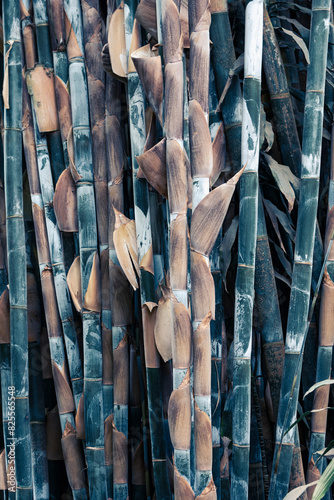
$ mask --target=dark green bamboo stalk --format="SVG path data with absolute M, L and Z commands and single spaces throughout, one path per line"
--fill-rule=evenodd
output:
M 310 55 L 310 64 L 308 68 L 304 118 L 300 199 L 298 216 L 293 276 L 289 309 L 284 367 L 276 436 L 276 442 L 269 499 L 273 499 L 287 494 L 291 466 L 293 445 L 293 432 L 291 431 L 283 437 L 283 444 L 280 445 L 282 435 L 286 429 L 282 429 L 287 410 L 288 398 L 295 375 L 297 363 L 305 334 L 308 317 L 315 229 L 317 211 L 321 152 L 324 92 L 329 24 L 329 17 L 330 1 L 313 0 L 309 51 Z M 288 428 L 294 420 L 296 412 L 300 377 L 297 377 L 293 400 L 290 407 L 286 424 Z
M 229 72 L 235 60 L 235 55 L 229 18 L 227 0 L 213 0 L 211 3 L 211 16 L 210 37 L 213 43 L 212 52 L 212 58 L 218 95 L 219 99 L 222 94 L 229 77 Z M 231 159 L 234 172 L 238 171 L 240 167 L 241 123 L 242 119 L 242 95 L 238 76 L 234 76 L 222 104 L 221 108 L 225 129 L 227 144 Z
M 131 35 L 137 37 L 138 42 L 140 41 L 139 26 L 135 27 L 134 20 L 134 2 L 126 3 L 125 20 L 126 33 L 125 31 L 126 48 L 129 60 L 128 85 L 128 95 L 131 149 L 133 177 L 134 207 L 136 226 L 139 267 L 152 249 L 152 242 L 148 191 L 146 179 L 137 179 L 138 165 L 136 157 L 143 153 L 145 142 L 145 131 L 144 93 L 137 73 L 131 61 L 130 45 Z M 155 353 L 151 352 L 153 331 L 150 331 L 151 313 L 147 303 L 155 302 L 154 279 L 154 271 L 140 268 L 140 295 L 143 317 L 143 327 L 147 381 L 148 407 L 150 425 L 153 471 L 157 498 L 170 498 L 170 489 L 167 474 L 163 424 L 162 400 L 161 395 L 160 362 Z
M 233 445 L 231 487 L 231 498 L 248 498 L 248 477 L 249 465 L 251 404 L 251 365 L 252 325 L 255 267 L 256 239 L 258 208 L 258 182 L 259 138 L 261 91 L 262 42 L 263 4 L 262 0 L 252 0 L 247 4 L 245 16 L 245 56 L 244 79 L 241 164 L 247 166 L 241 180 L 240 189 L 239 239 L 238 244 L 238 265 L 235 294 L 234 347 L 233 385 Z
M 284 66 L 279 47 L 273 27 L 266 8 L 264 8 L 263 64 L 270 96 L 276 133 L 281 152 L 283 163 L 289 166 L 294 174 L 299 178 L 301 165 L 301 151 L 294 113 Z
M 15 454 L 16 479 L 17 491 L 16 498 L 21 499 L 32 499 L 31 441 L 29 423 L 28 347 L 27 320 L 27 294 L 25 240 L 23 214 L 22 181 L 22 83 L 20 16 L 19 3 L 13 0 L 3 2 L 3 9 L 5 57 L 4 101 L 5 105 L 4 120 L 4 142 L 7 233 L 8 277 L 10 293 L 11 363 L 12 363 L 11 382 L 15 389 L 15 436 L 17 440 Z
M 53 375 L 62 430 L 63 434 L 70 427 L 75 429 L 74 415 L 75 405 L 67 373 L 67 366 L 62 331 L 61 319 L 58 310 L 56 284 L 52 271 L 51 258 L 49 247 L 49 239 L 52 238 L 51 250 L 56 247 L 57 239 L 53 237 L 52 228 L 52 218 L 48 226 L 47 222 L 52 214 L 48 209 L 51 205 L 47 196 L 53 194 L 50 164 L 48 158 L 46 145 L 36 127 L 35 134 L 37 145 L 35 145 L 33 119 L 25 84 L 23 90 L 23 140 L 31 194 L 32 208 L 35 228 L 37 249 L 43 299 L 50 349 Z M 77 478 L 73 478 L 72 464 L 76 464 L 79 469 L 83 467 L 83 458 L 79 442 L 75 441 L 70 448 L 70 456 L 66 457 L 66 464 L 69 481 L 73 491 L 74 499 L 87 498 L 85 487 L 85 479 L 82 471 Z
M 83 304 L 82 311 L 84 355 L 84 389 L 86 456 L 88 468 L 89 489 L 91 500 L 106 498 L 107 492 L 104 441 L 103 399 L 102 388 L 102 363 L 100 309 L 100 282 L 99 277 L 97 228 L 93 178 L 93 165 L 89 119 L 88 96 L 86 74 L 83 55 L 84 54 L 82 28 L 82 19 L 79 1 L 65 0 L 65 8 L 79 50 L 71 48 L 68 44 L 69 76 L 71 88 L 71 103 L 73 127 L 75 172 L 79 225 L 80 267 L 81 273 L 81 289 Z M 93 289 L 88 285 L 92 276 Z

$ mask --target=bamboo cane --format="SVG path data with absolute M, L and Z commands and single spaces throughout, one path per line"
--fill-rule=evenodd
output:
M 28 499 L 32 498 L 31 446 L 29 423 L 28 349 L 27 320 L 27 298 L 26 265 L 22 194 L 22 127 L 21 120 L 22 108 L 21 43 L 19 3 L 15 1 L 5 1 L 2 9 L 4 25 L 5 61 L 4 94 L 5 111 L 4 116 L 4 142 L 7 232 L 8 276 L 10 292 L 11 340 L 11 381 L 15 389 L 15 436 L 17 440 L 15 457 L 17 498 Z
M 57 304 L 56 283 L 53 277 L 48 239 L 52 236 L 52 232 L 47 227 L 49 200 L 45 199 L 46 193 L 52 185 L 50 166 L 49 167 L 49 179 L 47 175 L 45 149 L 38 136 L 38 131 L 34 130 L 37 141 L 37 160 L 36 156 L 36 149 L 32 113 L 29 107 L 29 98 L 24 84 L 23 103 L 23 137 L 27 167 L 30 185 L 39 265 L 42 287 L 43 300 L 49 339 L 52 367 L 61 424 L 63 434 L 70 427 L 75 428 L 73 413 L 75 409 L 74 401 L 66 369 L 66 358 L 62 334 L 62 327 Z M 79 464 L 79 470 L 83 465 L 82 453 L 78 442 L 73 442 L 72 451 L 66 462 L 67 471 L 74 498 L 87 498 L 85 490 L 85 480 L 82 471 L 77 478 L 73 478 L 71 461 L 75 464 Z M 46 217 L 43 212 L 44 206 Z M 55 238 L 52 243 L 56 243 Z
M 317 207 L 320 164 L 325 74 L 329 25 L 329 2 L 321 2 L 314 0 L 312 4 L 312 15 L 310 39 L 310 64 L 308 69 L 305 105 L 301 176 L 301 188 L 297 227 L 293 277 L 289 309 L 285 356 L 276 438 L 276 442 L 270 492 L 270 499 L 286 495 L 288 488 L 288 479 L 290 474 L 292 455 L 293 432 L 284 435 L 282 447 L 280 443 L 283 431 L 282 427 L 287 409 L 287 400 L 286 395 L 290 390 L 295 375 L 297 359 L 302 344 L 307 322 L 309 304 L 314 240 Z M 291 425 L 295 417 L 299 384 L 299 377 L 297 377 L 294 397 L 291 404 L 287 420 L 287 427 Z M 281 453 L 278 458 L 278 449 Z
M 77 49 L 67 45 L 69 64 L 69 76 L 71 88 L 71 102 L 73 129 L 77 200 L 78 207 L 80 258 L 81 289 L 83 304 L 82 317 L 83 321 L 84 353 L 84 388 L 86 455 L 88 467 L 89 488 L 91 499 L 104 499 L 107 494 L 104 441 L 103 396 L 102 391 L 102 354 L 101 350 L 100 297 L 100 284 L 97 245 L 98 245 L 96 219 L 93 178 L 93 168 L 92 159 L 86 74 L 83 57 L 84 51 L 83 43 L 81 11 L 79 1 L 69 1 L 64 1 L 66 13 L 73 30 Z M 93 334 L 94 344 L 89 340 Z
M 245 57 L 243 103 L 242 144 L 242 164 L 246 166 L 244 175 L 241 180 L 240 193 L 239 238 L 238 247 L 238 266 L 236 282 L 234 337 L 233 396 L 234 400 L 233 417 L 233 452 L 232 459 L 231 492 L 232 498 L 237 497 L 248 498 L 247 484 L 248 480 L 250 437 L 250 420 L 251 416 L 250 405 L 250 374 L 251 368 L 250 364 L 252 340 L 252 323 L 255 267 L 256 237 L 258 206 L 258 176 L 261 85 L 263 1 L 252 0 L 247 4 L 245 16 Z
M 151 444 L 154 479 L 157 498 L 170 498 L 170 492 L 167 473 L 163 425 L 163 417 L 161 395 L 160 362 L 154 342 L 152 322 L 156 313 L 149 306 L 150 301 L 155 303 L 153 262 L 148 266 L 144 264 L 152 250 L 152 242 L 148 191 L 145 179 L 137 179 L 138 167 L 137 156 L 143 152 L 145 141 L 143 130 L 145 126 L 144 101 L 143 90 L 137 73 L 131 59 L 132 47 L 139 45 L 140 36 L 134 22 L 134 3 L 129 2 L 124 13 L 126 30 L 125 35 L 126 49 L 128 56 L 128 94 L 133 182 L 134 206 L 139 265 L 140 269 L 140 295 L 143 318 L 143 328 L 146 368 L 148 404 L 151 438 Z M 131 48 L 131 35 L 135 37 Z

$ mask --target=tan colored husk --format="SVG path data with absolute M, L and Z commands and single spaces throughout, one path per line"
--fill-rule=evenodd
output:
M 198 499 L 199 500 L 205 499 L 206 500 L 216 500 L 217 498 L 216 489 L 213 478 L 212 478 L 210 482 L 202 492 L 201 494 L 196 497 L 196 500 Z
M 73 303 L 77 311 L 81 312 L 82 306 L 82 302 L 81 279 L 80 262 L 80 258 L 78 255 L 73 262 L 68 272 L 67 277 L 67 282 Z
M 159 301 L 156 317 L 156 322 L 154 332 L 155 341 L 158 351 L 165 362 L 169 361 L 172 357 L 172 338 L 171 334 L 172 330 L 172 320 L 171 301 L 169 297 L 167 298 L 162 297 Z
M 196 338 L 194 342 L 194 372 L 197 376 L 194 376 L 194 394 L 202 396 L 211 396 L 211 346 L 210 329 L 211 313 L 210 311 L 206 317 L 198 327 L 194 334 Z
M 127 483 L 128 477 L 128 443 L 126 437 L 123 433 L 118 431 L 113 424 L 113 482 L 117 484 L 122 484 Z
M 117 75 L 124 78 L 127 77 L 127 68 L 126 45 L 125 41 L 124 18 L 124 3 L 122 2 L 118 8 L 114 12 L 111 17 L 109 26 L 108 35 L 108 39 L 110 59 L 113 72 Z
M 168 159 L 168 183 L 169 205 L 171 214 L 178 213 L 184 208 L 187 201 L 188 182 L 187 175 L 187 169 L 185 153 L 177 140 L 171 139 L 167 139 L 166 151 Z
M 145 254 L 140 262 L 140 269 L 141 269 L 150 273 L 154 276 L 154 270 L 153 251 L 153 245 L 151 244 L 148 250 Z
M 145 303 L 142 307 L 143 334 L 144 340 L 144 347 L 146 367 L 149 368 L 160 368 L 160 360 L 154 338 L 154 331 L 156 319 L 157 309 L 157 304 L 153 303 Z
M 165 112 L 164 120 L 165 120 L 164 124 L 166 136 L 171 139 L 182 139 L 183 135 L 183 114 L 179 111 L 183 109 L 183 66 L 182 60 L 165 65 L 165 105 L 164 114 Z
M 191 262 L 192 303 L 193 311 L 193 321 L 202 321 L 211 310 L 213 321 L 215 318 L 215 291 L 213 278 L 204 256 L 193 251 L 190 252 Z
M 111 413 L 105 420 L 104 424 L 105 442 L 105 464 L 108 465 L 112 465 L 113 463 L 113 416 Z
M 67 476 L 70 485 L 72 489 L 76 490 L 85 488 L 85 473 L 84 475 L 85 466 L 82 453 L 82 446 L 79 440 L 77 439 L 75 430 L 67 420 L 62 439 L 62 447 Z
M 115 216 L 115 229 L 113 235 L 113 240 L 118 260 L 126 276 L 134 289 L 135 290 L 138 288 L 137 275 L 139 275 L 139 269 L 137 249 L 136 231 L 135 222 L 134 220 L 130 220 L 114 208 Z
M 316 467 L 314 461 L 313 456 L 308 464 L 307 471 L 307 484 L 320 479 L 321 474 L 317 466 Z M 311 500 L 316 486 L 312 486 L 307 489 L 307 494 L 308 500 Z
M 136 70 L 132 59 L 132 55 L 136 50 L 140 48 L 141 44 L 141 28 L 137 20 L 135 19 L 134 21 L 131 39 L 129 51 L 128 66 L 128 73 L 132 73 L 136 72 Z
M 26 72 L 26 78 L 28 91 L 32 98 L 39 130 L 42 133 L 55 131 L 59 129 L 58 115 L 57 110 L 56 103 L 53 71 L 40 65 L 36 65 L 34 68 Z
M 212 173 L 213 157 L 211 138 L 205 114 L 200 104 L 197 100 L 194 99 L 189 102 L 189 122 L 190 136 L 191 158 L 191 168 L 193 177 L 211 177 Z
M 32 69 L 35 65 L 37 61 L 37 52 L 34 29 L 32 24 L 29 24 L 24 27 L 23 32 L 23 42 L 24 46 L 25 64 L 27 70 Z
M 59 414 L 63 414 L 70 413 L 75 411 L 75 406 L 71 389 L 69 383 L 67 374 L 65 373 L 65 369 L 63 366 L 61 371 L 57 365 L 52 359 L 52 367 L 54 382 L 57 389 L 57 401 Z
M 46 413 L 46 442 L 47 456 L 48 460 L 63 460 L 63 455 L 61 443 L 61 429 L 59 416 L 57 406 L 50 412 Z
M 128 336 L 126 332 L 123 338 L 118 345 L 116 349 L 113 350 L 113 363 L 114 373 L 118 375 L 114 377 L 114 404 L 119 405 L 128 405 L 129 401 L 129 391 L 128 387 L 129 379 L 129 374 L 128 370 L 129 366 L 129 353 Z
M 224 170 L 225 166 L 226 152 L 226 142 L 225 137 L 224 126 L 222 122 L 219 127 L 212 145 L 213 155 L 213 167 L 211 177 L 211 185 L 214 185 L 217 180 L 219 176 Z
M 71 100 L 70 95 L 67 88 L 65 84 L 59 77 L 55 75 L 55 92 L 58 111 L 58 115 L 62 141 L 67 141 L 70 130 L 72 126 L 71 107 Z
M 156 4 L 155 0 L 141 0 L 136 10 L 135 17 L 136 19 L 145 30 L 152 35 L 155 40 L 159 39 L 157 33 L 156 10 Z
M 183 47 L 185 48 L 190 48 L 189 31 L 188 10 L 188 0 L 180 0 L 180 14 L 181 28 L 183 40 Z
M 9 291 L 7 287 L 3 292 L 0 297 L 0 319 L 1 323 L 0 336 L 0 344 L 10 344 L 10 312 L 9 295 Z
M 164 61 L 166 68 L 169 63 L 171 63 L 182 60 L 182 45 L 183 47 L 181 32 L 181 26 L 178 7 L 173 0 L 166 0 L 163 2 L 162 17 L 162 30 L 164 34 Z
M 187 308 L 182 303 L 176 302 L 172 302 L 173 320 L 173 332 L 175 345 L 174 346 L 173 368 L 180 369 L 189 368 L 190 364 L 191 356 L 192 332 L 191 325 L 191 320 Z
M 45 310 L 45 314 L 48 319 L 48 336 L 51 338 L 62 337 L 62 329 L 61 322 L 58 309 L 53 275 L 52 270 L 50 266 L 46 266 L 43 270 L 41 276 L 42 287 L 43 301 Z
M 323 411 L 316 412 L 312 413 L 311 428 L 312 432 L 319 433 L 326 433 L 326 428 L 327 422 L 328 412 L 325 408 L 328 406 L 328 402 L 329 396 L 330 386 L 322 386 L 317 388 L 314 394 L 313 405 L 313 410 L 320 409 L 324 409 Z
M 209 416 L 203 411 L 201 411 L 195 401 L 195 441 L 196 445 L 195 449 L 196 457 L 196 466 L 197 470 L 211 470 L 212 466 L 212 447 L 207 444 L 212 442 L 211 422 Z
M 64 9 L 63 0 L 52 0 L 49 4 L 51 10 L 50 23 L 51 28 L 54 32 L 57 44 L 57 49 L 61 51 L 66 51 L 66 37 L 65 30 Z
M 163 196 L 166 198 L 168 197 L 167 188 L 166 158 L 166 140 L 164 137 L 160 142 L 144 153 L 136 158 L 141 169 L 145 177 L 151 186 Z
M 137 485 L 144 485 L 145 483 L 145 473 L 144 454 L 144 450 L 143 441 L 141 441 L 137 447 L 133 455 L 132 464 L 132 484 Z
M 170 223 L 170 277 L 172 290 L 187 290 L 187 219 L 186 212 L 187 206 L 185 205 L 183 209 L 174 220 Z
M 189 90 L 190 100 L 195 100 L 198 102 L 204 113 L 208 113 L 208 90 L 203 83 L 209 81 L 210 48 L 209 38 L 209 30 L 197 31 L 190 34 L 190 43 L 191 47 L 190 54 L 190 67 Z
M 63 171 L 58 180 L 56 187 L 53 201 L 54 209 L 59 230 L 65 232 L 78 232 L 78 223 L 77 200 L 75 184 L 69 168 L 68 168 Z
M 149 43 L 133 52 L 131 57 L 143 87 L 143 89 L 151 107 L 160 123 L 162 125 L 162 114 L 163 92 L 163 79 L 161 58 L 156 47 L 152 49 Z
M 66 13 L 65 11 L 65 28 L 66 34 L 67 48 L 67 52 L 68 60 L 83 56 L 79 47 L 74 31 Z
M 5 449 L 3 449 L 0 455 L 0 490 L 7 490 L 7 481 L 6 462 L 6 456 Z
M 211 13 L 225 12 L 227 12 L 227 4 L 226 0 L 211 0 L 211 1 L 210 9 Z
M 100 269 L 99 256 L 97 250 L 94 255 L 93 260 L 91 271 L 87 288 L 83 303 L 83 307 L 87 310 L 97 312 L 101 312 L 101 288 Z
M 132 318 L 133 314 L 132 307 L 132 288 L 127 279 L 124 273 L 120 267 L 109 260 L 110 291 L 111 295 L 110 299 L 113 306 L 113 314 L 112 316 L 113 326 L 125 326 L 132 323 Z
M 39 207 L 36 203 L 32 203 L 32 209 L 34 221 L 34 225 L 36 241 L 38 243 L 39 251 L 39 264 L 50 262 L 50 258 L 48 242 L 44 212 L 43 208 Z
M 82 394 L 80 398 L 79 402 L 75 419 L 75 424 L 76 428 L 77 438 L 80 439 L 84 440 L 85 438 L 85 434 L 84 413 L 84 394 Z
M 113 183 L 115 183 L 117 179 L 122 170 L 124 163 L 124 159 L 122 143 L 121 136 L 122 138 L 122 133 L 120 123 L 115 115 L 107 115 L 105 121 L 106 119 L 106 135 L 107 141 L 106 146 L 108 150 L 109 166 Z M 119 183 L 121 179 L 117 181 Z
M 191 229 L 191 246 L 195 251 L 208 257 L 210 254 L 228 210 L 236 185 L 245 167 L 228 181 L 212 191 L 207 195 L 203 199 L 196 208 L 192 216 Z
M 175 466 L 174 469 L 174 489 L 175 497 L 174 495 L 175 500 L 193 500 L 195 499 L 195 495 L 189 483 L 184 477 L 179 474 Z
M 188 370 L 187 374 L 179 387 L 173 391 L 170 397 L 168 408 L 168 420 L 171 440 L 174 448 L 179 450 L 182 449 L 186 450 L 190 449 L 191 437 L 191 404 L 190 381 L 190 371 Z
M 333 329 L 334 307 L 334 285 L 327 274 L 325 272 L 325 279 L 322 288 L 320 310 L 319 338 L 319 345 L 324 346 L 333 346 Z

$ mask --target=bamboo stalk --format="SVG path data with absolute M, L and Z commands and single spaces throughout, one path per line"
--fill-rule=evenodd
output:
M 4 25 L 5 61 L 4 94 L 5 111 L 4 116 L 4 144 L 7 230 L 8 274 L 10 294 L 11 364 L 11 382 L 15 389 L 15 437 L 17 438 L 15 458 L 17 498 L 32 499 L 31 441 L 29 423 L 28 348 L 27 315 L 27 289 L 25 243 L 23 212 L 22 185 L 22 82 L 20 16 L 19 3 L 15 1 L 5 1 L 2 9 Z
M 36 240 L 44 306 L 50 349 L 52 367 L 61 424 L 63 434 L 68 426 L 75 427 L 74 416 L 75 405 L 68 377 L 65 351 L 62 333 L 62 325 L 58 310 L 56 284 L 52 271 L 51 258 L 49 247 L 49 238 L 53 236 L 52 231 L 48 230 L 47 220 L 50 214 L 47 210 L 50 204 L 49 200 L 45 198 L 48 192 L 52 195 L 52 184 L 50 166 L 47 170 L 47 157 L 45 152 L 46 147 L 35 128 L 35 134 L 37 145 L 37 159 L 36 155 L 36 144 L 34 138 L 34 132 L 32 112 L 29 106 L 29 99 L 25 84 L 23 90 L 23 138 L 31 195 L 33 215 L 36 235 Z M 71 474 L 69 478 L 74 498 L 87 498 L 85 490 L 85 482 L 83 474 L 75 482 L 71 481 Z M 79 464 L 83 462 L 81 449 L 74 444 L 71 455 L 67 458 L 75 463 Z M 67 459 L 66 464 L 68 472 L 72 468 Z M 53 238 L 51 248 L 57 239 Z
M 252 323 L 255 269 L 256 235 L 258 209 L 258 183 L 259 137 L 261 94 L 261 85 L 263 1 L 252 0 L 247 4 L 245 16 L 245 56 L 243 102 L 242 142 L 241 161 L 245 168 L 245 173 L 241 180 L 240 191 L 239 237 L 238 246 L 238 264 L 235 293 L 234 347 L 233 390 L 234 405 L 233 412 L 233 452 L 232 459 L 231 492 L 232 498 L 236 497 L 248 498 L 248 490 L 246 486 L 248 482 L 250 439 L 250 426 L 251 412 L 250 408 L 251 390 L 251 367 Z
M 283 163 L 289 166 L 294 174 L 299 178 L 301 161 L 301 151 L 295 118 L 287 80 L 278 42 L 266 8 L 264 8 L 263 64 L 270 96 L 276 133 L 281 152 Z
M 74 49 L 68 43 L 69 75 L 71 90 L 71 103 L 73 127 L 74 151 L 79 228 L 81 290 L 83 305 L 82 315 L 83 325 L 84 360 L 84 388 L 86 455 L 90 496 L 91 500 L 106 498 L 107 492 L 104 441 L 103 399 L 102 388 L 102 367 L 100 306 L 100 285 L 98 263 L 98 247 L 93 178 L 93 161 L 92 157 L 86 74 L 83 55 L 84 54 L 81 11 L 79 1 L 69 1 L 64 2 L 67 16 L 71 25 L 76 44 Z M 93 334 L 94 344 L 89 340 Z M 90 288 L 90 280 L 93 288 Z
M 293 276 L 289 309 L 283 377 L 276 435 L 276 441 L 270 492 L 270 499 L 285 495 L 288 490 L 288 480 L 291 468 L 293 435 L 291 431 L 283 437 L 282 447 L 280 444 L 282 436 L 288 400 L 286 396 L 291 390 L 292 382 L 295 378 L 298 355 L 304 340 L 308 315 L 311 281 L 314 239 L 318 198 L 323 112 L 324 92 L 329 24 L 329 12 L 330 2 L 313 0 L 310 40 L 310 64 L 308 68 L 305 106 L 302 158 L 300 199 L 298 216 Z M 300 377 L 297 377 L 295 389 L 286 424 L 289 427 L 295 418 Z
M 134 23 L 134 3 L 129 2 L 124 12 L 126 30 L 125 35 L 126 49 L 128 56 L 128 95 L 133 181 L 134 207 L 138 253 L 138 258 L 140 270 L 140 296 L 143 318 L 143 328 L 147 383 L 148 407 L 150 426 L 153 469 L 156 494 L 158 498 L 170 498 L 170 491 L 167 473 L 163 423 L 163 416 L 161 394 L 160 362 L 155 350 L 154 338 L 151 321 L 155 313 L 150 311 L 149 302 L 155 302 L 153 261 L 149 267 L 141 267 L 144 258 L 150 255 L 152 248 L 152 242 L 148 190 L 145 179 L 138 179 L 137 175 L 139 166 L 136 157 L 143 153 L 145 142 L 145 130 L 144 94 L 139 78 L 131 59 L 131 53 L 134 47 L 139 45 L 140 37 L 138 31 L 139 26 Z M 131 36 L 134 37 L 131 48 Z

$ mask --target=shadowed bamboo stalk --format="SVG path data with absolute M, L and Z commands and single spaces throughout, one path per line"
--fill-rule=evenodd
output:
M 281 152 L 283 163 L 289 166 L 294 174 L 299 177 L 300 173 L 301 157 L 301 151 L 295 118 L 287 80 L 280 50 L 272 24 L 266 8 L 264 8 L 263 55 L 263 64 L 270 96 L 276 133 Z
M 245 63 L 244 72 L 241 162 L 245 167 L 245 173 L 241 180 L 240 191 L 239 237 L 238 246 L 238 264 L 235 293 L 234 346 L 233 387 L 233 446 L 231 484 L 231 498 L 248 498 L 248 478 L 249 466 L 251 403 L 251 368 L 252 324 L 255 268 L 255 264 L 258 206 L 258 177 L 261 89 L 263 6 L 262 0 L 252 0 L 247 5 L 245 15 Z
M 8 274 L 9 289 L 10 311 L 11 378 L 11 383 L 15 388 L 15 427 L 16 447 L 15 460 L 17 493 L 15 498 L 22 499 L 32 499 L 31 441 L 29 423 L 28 347 L 27 314 L 27 289 L 24 223 L 23 218 L 22 179 L 22 85 L 20 15 L 19 2 L 12 0 L 3 2 L 4 41 L 5 47 L 5 71 L 3 92 L 5 109 L 4 114 L 4 142 L 7 236 Z
M 53 238 L 52 225 L 48 227 L 47 221 L 50 220 L 49 199 L 45 199 L 48 194 L 52 197 L 53 192 L 50 165 L 47 166 L 47 152 L 45 144 L 40 138 L 39 133 L 35 129 L 35 136 L 37 140 L 37 158 L 32 114 L 29 104 L 29 95 L 23 82 L 23 141 L 30 188 L 37 249 L 44 307 L 49 341 L 53 375 L 62 431 L 63 435 L 70 428 L 75 428 L 74 417 L 75 405 L 70 384 L 68 379 L 66 358 L 62 332 L 62 325 L 58 310 L 56 287 L 52 271 L 51 258 L 48 241 L 52 238 L 51 251 L 56 243 L 56 238 Z M 77 478 L 73 475 L 73 463 L 79 471 L 83 468 L 83 460 L 81 446 L 77 440 L 70 446 L 70 454 L 65 462 L 74 498 L 87 498 L 85 487 L 85 479 L 83 469 Z
M 305 104 L 302 154 L 301 183 L 293 273 L 286 339 L 285 358 L 276 436 L 276 442 L 269 499 L 273 499 L 287 494 L 291 466 L 293 446 L 293 432 L 289 431 L 284 437 L 281 445 L 282 434 L 286 429 L 281 428 L 285 420 L 288 429 L 294 420 L 296 414 L 300 374 L 295 375 L 299 354 L 303 343 L 308 318 L 315 228 L 318 200 L 319 179 L 323 117 L 324 92 L 329 24 L 329 1 L 313 0 L 309 50 L 310 54 L 310 64 L 308 68 Z M 286 419 L 287 406 L 292 384 L 296 382 L 293 399 Z
M 143 330 L 146 368 L 148 403 L 148 409 L 150 426 L 153 469 L 156 494 L 159 499 L 170 498 L 170 491 L 166 463 L 166 455 L 164 439 L 160 368 L 160 360 L 157 354 L 154 339 L 154 324 L 152 329 L 152 322 L 156 313 L 150 304 L 155 302 L 153 253 L 147 180 L 137 178 L 138 168 L 137 156 L 143 153 L 145 142 L 145 125 L 144 92 L 137 73 L 131 59 L 131 52 L 140 45 L 139 25 L 134 22 L 134 4 L 130 2 L 124 5 L 125 33 L 125 43 L 128 60 L 128 98 L 133 178 L 134 209 L 136 224 L 136 234 L 138 253 L 138 259 L 140 271 L 140 296 L 143 319 Z
M 86 457 L 88 468 L 89 490 L 91 500 L 105 498 L 107 494 L 105 459 L 102 378 L 101 326 L 100 317 L 101 308 L 100 297 L 100 276 L 98 252 L 98 241 L 93 178 L 93 163 L 89 122 L 88 95 L 84 56 L 81 9 L 79 1 L 67 0 L 63 3 L 71 26 L 71 33 L 73 37 L 73 45 L 68 44 L 67 49 L 69 64 L 69 77 L 71 88 L 71 103 L 73 127 L 74 158 L 75 166 L 73 170 L 76 186 L 79 226 L 80 266 L 82 307 L 84 358 L 84 403 L 86 450 Z
M 220 99 L 226 84 L 229 78 L 229 72 L 235 60 L 235 55 L 231 30 L 228 11 L 228 4 L 227 0 L 212 0 L 211 5 L 211 16 L 210 37 L 213 43 L 212 52 L 212 59 L 218 95 Z M 232 80 L 221 107 L 226 136 L 227 145 L 230 155 L 234 172 L 238 171 L 240 167 L 241 121 L 242 121 L 242 95 L 239 81 L 239 77 L 235 75 Z

